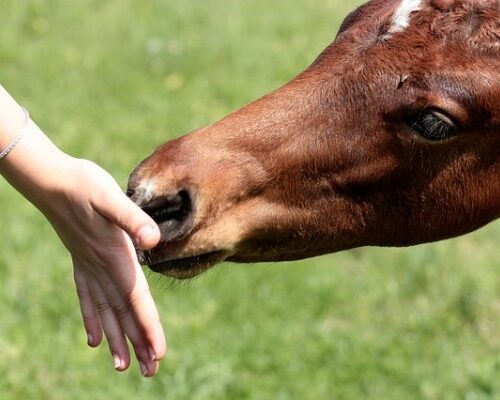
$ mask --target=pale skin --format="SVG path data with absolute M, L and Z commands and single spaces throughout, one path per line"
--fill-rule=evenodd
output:
M 112 177 L 97 165 L 89 161 L 71 157 L 56 147 L 31 119 L 25 135 L 15 148 L 0 163 L 0 174 L 45 215 L 70 253 L 73 263 L 75 283 L 89 346 L 96 348 L 106 336 L 113 359 L 114 367 L 119 371 L 125 371 L 131 363 L 127 340 L 131 343 L 143 375 L 149 377 L 157 373 L 159 361 L 166 353 L 166 343 L 159 316 L 146 279 L 137 259 L 134 244 L 143 249 L 153 248 L 160 240 L 160 232 L 154 221 L 131 201 L 126 196 Z M 23 127 L 25 116 L 21 108 L 0 84 L 0 152 L 12 142 Z

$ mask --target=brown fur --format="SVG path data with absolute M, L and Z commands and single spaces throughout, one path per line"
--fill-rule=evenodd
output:
M 404 246 L 457 236 L 477 229 L 500 215 L 500 10 L 499 0 L 425 0 L 420 10 L 412 14 L 410 26 L 402 32 L 388 33 L 392 15 L 400 1 L 373 0 L 349 16 L 336 39 L 309 68 L 287 85 L 210 126 L 163 145 L 139 166 L 131 178 L 131 190 L 145 180 L 155 180 L 157 196 L 188 189 L 195 198 L 193 229 L 185 238 L 160 246 L 148 255 L 150 264 L 162 265 L 157 270 L 176 277 L 189 277 L 224 259 L 242 262 L 292 260 L 365 245 Z M 441 108 L 460 124 L 457 136 L 442 142 L 428 142 L 404 124 L 404 116 L 429 108 Z M 214 259 L 171 270 L 168 261 L 209 253 L 216 252 Z

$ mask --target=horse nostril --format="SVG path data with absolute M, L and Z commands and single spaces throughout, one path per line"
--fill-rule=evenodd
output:
M 184 189 L 173 195 L 166 195 L 154 198 L 146 204 L 142 206 L 143 210 L 158 224 L 159 224 L 172 220 L 180 222 L 186 219 L 192 211 L 192 201 L 188 191 Z
M 160 229 L 162 240 L 167 242 L 181 239 L 192 231 L 194 224 L 194 210 L 193 199 L 188 190 L 184 189 L 172 195 L 165 195 L 153 198 L 142 207 L 145 212 L 157 223 Z

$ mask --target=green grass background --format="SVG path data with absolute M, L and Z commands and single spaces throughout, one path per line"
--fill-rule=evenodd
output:
M 361 249 L 294 263 L 247 265 L 223 265 L 188 284 L 173 285 L 155 276 L 148 276 L 168 335 L 169 352 L 156 379 L 142 379 L 135 363 L 127 373 L 116 374 L 106 347 L 87 349 L 73 284 L 69 256 L 41 215 L 2 180 L 0 184 L 0 399 L 467 399 L 500 399 L 500 284 L 499 223 L 464 238 L 407 249 Z M 71 0 L 2 0 L 0 19 L 0 82 L 30 109 L 33 117 L 62 149 L 72 154 L 99 162 L 124 185 L 129 171 L 159 143 L 211 122 L 284 83 L 309 64 L 334 37 L 343 16 L 356 5 L 339 0 L 313 0 L 298 2 L 287 0 Z

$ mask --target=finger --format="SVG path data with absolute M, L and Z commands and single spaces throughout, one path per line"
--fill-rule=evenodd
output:
M 102 327 L 96 307 L 87 284 L 86 278 L 77 262 L 73 260 L 74 270 L 74 279 L 76 286 L 77 295 L 78 295 L 83 322 L 87 333 L 88 345 L 92 347 L 96 347 L 101 343 L 103 334 L 102 333 Z
M 164 357 L 166 350 L 166 343 L 158 312 L 151 294 L 143 271 L 137 260 L 134 248 L 132 244 L 122 231 L 124 238 L 125 248 L 107 259 L 107 268 L 102 270 L 104 274 L 108 275 L 110 280 L 116 288 L 133 318 L 136 322 L 139 330 L 145 337 L 149 348 L 150 359 L 159 360 Z M 105 279 L 100 274 L 99 279 Z
M 163 358 L 166 352 L 166 342 L 165 337 L 157 309 L 151 294 L 148 283 L 146 279 L 143 271 L 136 259 L 133 247 L 129 241 L 129 251 L 120 253 L 121 262 L 110 265 L 107 271 L 117 286 L 141 332 L 143 332 L 149 346 L 151 359 L 155 360 L 159 360 Z M 124 270 L 130 271 L 125 275 Z
M 139 333 L 141 342 L 145 342 L 147 345 L 149 361 L 154 363 L 148 365 L 149 372 L 157 370 L 157 361 L 161 360 L 165 355 L 166 351 L 166 342 L 162 326 L 160 322 L 158 313 L 150 292 L 146 280 L 145 282 L 135 286 L 131 292 L 125 294 L 125 301 L 128 305 L 132 317 L 135 323 L 135 326 L 138 332 L 132 332 L 136 338 Z M 132 342 L 134 340 L 131 335 Z
M 96 210 L 102 215 L 128 233 L 136 245 L 143 249 L 149 249 L 157 245 L 160 239 L 160 232 L 158 227 L 152 218 L 143 211 L 124 194 L 116 184 L 116 189 L 106 188 L 106 191 L 99 200 L 93 204 Z
M 150 291 L 146 280 L 142 274 L 142 269 L 140 271 L 144 282 L 139 282 L 131 291 L 125 293 L 126 300 L 129 305 L 132 314 L 139 328 L 143 332 L 149 347 L 150 358 L 157 361 L 161 360 L 166 354 L 167 346 L 163 329 L 160 321 L 158 312 Z
M 107 339 L 110 350 L 113 356 L 114 365 L 115 369 L 122 371 L 126 370 L 130 364 L 130 356 L 124 333 L 121 327 L 120 323 L 115 314 L 99 283 L 93 277 L 89 277 L 88 282 L 90 291 L 94 300 L 96 308 L 99 314 L 104 333 Z
M 104 274 L 99 274 L 98 278 L 102 289 L 111 306 L 116 317 L 119 321 L 123 330 L 133 346 L 142 374 L 147 377 L 155 375 L 158 366 L 158 362 L 153 348 L 150 344 L 145 332 L 138 324 L 131 311 L 132 309 L 129 299 L 123 297 L 112 281 Z M 145 295 L 150 294 L 145 292 Z

